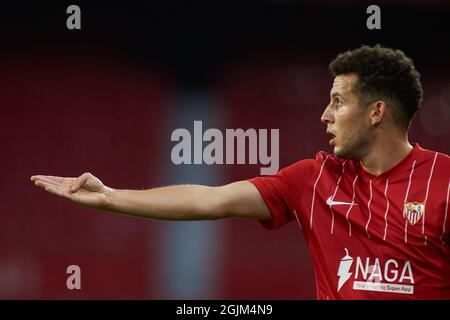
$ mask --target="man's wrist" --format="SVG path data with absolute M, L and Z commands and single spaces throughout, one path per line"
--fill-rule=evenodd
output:
M 114 200 L 118 190 L 105 186 L 105 189 L 103 193 L 104 195 L 104 199 L 102 204 L 101 205 L 102 209 L 112 211 L 114 211 Z

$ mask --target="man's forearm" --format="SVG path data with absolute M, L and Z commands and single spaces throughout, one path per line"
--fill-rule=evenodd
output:
M 224 213 L 221 204 L 221 196 L 217 188 L 199 185 L 178 185 L 173 186 L 144 190 L 121 190 L 108 188 L 103 209 L 126 214 L 161 220 L 210 220 L 222 218 Z

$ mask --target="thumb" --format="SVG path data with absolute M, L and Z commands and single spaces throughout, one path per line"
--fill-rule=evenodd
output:
M 77 178 L 70 188 L 70 192 L 74 193 L 78 191 L 87 181 L 91 175 L 90 173 L 86 172 L 87 173 L 83 173 L 80 177 Z

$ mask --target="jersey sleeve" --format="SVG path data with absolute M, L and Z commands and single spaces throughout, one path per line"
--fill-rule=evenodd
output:
M 263 220 L 259 220 L 262 225 L 268 229 L 276 229 L 295 219 L 294 210 L 299 207 L 297 204 L 302 198 L 304 191 L 311 183 L 311 177 L 313 177 L 317 166 L 316 164 L 317 160 L 312 160 L 308 159 L 299 161 L 289 166 L 284 168 L 274 175 L 257 177 L 248 180 L 257 188 L 265 202 L 271 213 L 271 219 Z

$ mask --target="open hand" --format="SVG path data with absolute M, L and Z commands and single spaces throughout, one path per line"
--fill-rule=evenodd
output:
M 91 207 L 100 208 L 104 206 L 106 202 L 106 198 L 108 194 L 112 189 L 107 187 L 97 178 L 87 171 L 77 178 L 40 175 L 35 175 L 31 177 L 31 181 L 33 181 L 35 185 L 40 187 L 48 192 L 65 198 L 83 205 Z

